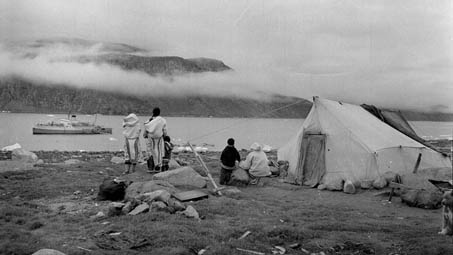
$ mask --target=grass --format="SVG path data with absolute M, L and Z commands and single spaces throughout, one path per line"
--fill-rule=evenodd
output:
M 209 196 L 211 198 L 189 203 L 202 215 L 202 220 L 189 219 L 180 215 L 161 212 L 151 212 L 134 216 L 127 215 L 94 219 L 90 217 L 101 211 L 106 212 L 109 202 L 95 201 L 98 188 L 104 178 L 120 175 L 124 166 L 109 163 L 108 159 L 101 161 L 84 158 L 85 163 L 76 165 L 45 164 L 33 171 L 0 173 L 0 254 L 30 254 L 42 248 L 52 248 L 68 254 L 195 254 L 202 249 L 206 249 L 206 254 L 246 254 L 236 248 L 252 250 L 271 254 L 271 249 L 277 245 L 285 247 L 289 254 L 303 254 L 301 247 L 313 253 L 323 251 L 327 254 L 388 254 L 393 252 L 400 254 L 453 254 L 451 238 L 436 235 L 440 225 L 440 210 L 425 210 L 404 206 L 396 197 L 392 203 L 383 203 L 381 197 L 374 196 L 372 190 L 354 195 L 347 195 L 340 192 L 319 191 L 281 183 L 274 179 L 267 181 L 263 187 L 254 186 L 241 188 L 242 193 L 229 196 Z M 216 159 L 219 155 L 214 153 L 206 161 L 217 181 L 219 173 Z M 203 170 L 190 155 L 180 155 L 199 172 Z M 237 240 L 245 231 L 252 231 L 245 239 Z M 301 248 L 292 249 L 288 245 L 299 243 Z M 59 160 L 53 153 L 52 161 Z M 74 195 L 74 191 L 80 191 L 80 195 Z M 118 235 L 109 235 L 116 232 L 122 233 Z

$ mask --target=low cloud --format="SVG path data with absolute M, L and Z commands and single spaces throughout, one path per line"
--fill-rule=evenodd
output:
M 73 60 L 80 56 L 93 56 L 109 53 L 101 42 L 87 45 L 55 43 L 38 47 L 27 45 L 18 47 L 4 46 L 0 47 L 0 77 L 18 76 L 31 81 L 51 86 L 64 85 L 142 96 L 150 95 L 157 96 L 175 96 L 198 95 L 251 98 L 264 100 L 269 99 L 269 95 L 276 94 L 305 98 L 310 100 L 313 95 L 341 101 L 359 104 L 363 103 L 374 104 L 380 107 L 428 111 L 452 112 L 453 96 L 453 77 L 448 66 L 437 64 L 446 62 L 441 60 L 402 66 L 361 64 L 360 60 L 343 66 L 335 62 L 323 61 L 312 62 L 297 66 L 248 67 L 244 69 L 237 69 L 233 66 L 236 71 L 192 73 L 170 76 L 153 76 L 141 71 L 128 71 L 107 63 L 81 62 Z M 134 53 L 142 56 L 151 54 L 145 51 Z
M 4 77 L 13 76 L 18 76 L 31 81 L 51 86 L 60 85 L 67 85 L 79 88 L 88 88 L 135 95 L 172 96 L 198 95 L 221 96 L 233 96 L 246 98 L 265 99 L 275 91 L 269 89 L 272 81 L 259 74 L 245 73 L 233 71 L 194 73 L 190 73 L 171 76 L 152 76 L 142 71 L 127 71 L 117 66 L 105 63 L 83 63 L 73 60 L 79 56 L 95 56 L 105 52 L 99 52 L 103 44 L 97 44 L 87 47 L 77 47 L 58 44 L 49 47 L 40 47 L 36 49 L 0 47 L 0 76 Z M 141 51 L 138 55 L 144 55 Z

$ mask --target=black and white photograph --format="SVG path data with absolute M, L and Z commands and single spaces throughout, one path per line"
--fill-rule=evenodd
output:
M 453 1 L 445 0 L 136 0 L 0 0 L 0 254 L 15 255 L 161 254 L 198 255 L 245 255 L 290 254 L 325 255 L 376 255 L 453 254 Z

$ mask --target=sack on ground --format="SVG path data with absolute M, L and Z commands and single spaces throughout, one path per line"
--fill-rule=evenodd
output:
M 99 186 L 99 190 L 97 198 L 98 200 L 102 200 L 119 201 L 123 200 L 125 195 L 126 185 L 124 182 L 116 182 L 113 180 L 104 180 L 102 184 Z

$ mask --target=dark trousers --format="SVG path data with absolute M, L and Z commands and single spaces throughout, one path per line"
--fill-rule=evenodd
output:
M 231 180 L 231 177 L 233 170 L 225 169 L 222 166 L 220 173 L 220 179 L 219 181 L 220 185 L 228 185 Z
M 147 160 L 147 164 L 148 170 L 153 171 L 155 167 L 154 165 L 154 161 L 152 156 Z

